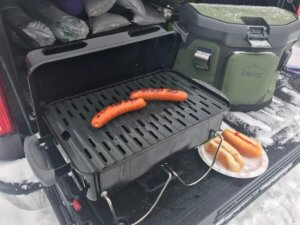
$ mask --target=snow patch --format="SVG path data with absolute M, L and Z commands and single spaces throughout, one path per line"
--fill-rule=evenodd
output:
M 264 194 L 251 204 L 229 223 L 227 225 L 254 225 L 263 224 L 267 225 L 270 224 L 291 225 L 295 225 L 300 223 L 300 203 L 299 205 L 300 197 L 300 185 L 299 181 L 300 165 L 296 167 L 273 186 Z
M 247 132 L 252 134 L 264 147 L 271 145 L 275 142 L 279 144 L 278 146 L 282 145 L 288 142 L 300 142 L 300 94 L 287 84 L 287 78 L 283 76 L 278 77 L 284 85 L 281 87 L 281 91 L 286 94 L 289 99 L 289 103 L 277 97 L 273 97 L 272 103 L 267 107 L 258 111 L 254 111 L 246 113 L 238 112 L 230 112 L 225 116 L 231 125 L 238 126 L 242 125 Z
M 13 196 L 1 194 L 0 197 L 0 224 L 11 225 L 59 225 L 55 215 L 45 195 L 42 190 L 41 191 L 35 192 L 29 195 Z
M 1 170 L 0 177 L 0 181 L 2 181 L 6 183 L 18 183 L 22 184 L 23 183 L 38 182 L 38 180 L 34 174 L 26 158 L 22 158 L 24 159 L 20 159 L 13 161 L 0 161 L 0 172 Z M 26 184 L 25 187 L 23 184 L 22 189 L 27 189 L 27 188 Z

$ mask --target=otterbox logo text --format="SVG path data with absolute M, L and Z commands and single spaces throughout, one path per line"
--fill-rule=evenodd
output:
M 255 65 L 251 65 L 244 69 L 246 70 L 242 71 L 241 75 L 245 77 L 254 78 L 260 78 L 263 74 L 263 68 L 262 70 L 259 66 Z

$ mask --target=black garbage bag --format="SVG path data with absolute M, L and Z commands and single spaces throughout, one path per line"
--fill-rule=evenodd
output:
M 64 42 L 77 40 L 79 39 L 83 39 L 89 34 L 89 29 L 86 23 L 78 18 L 67 14 L 59 9 L 52 3 L 46 0 L 18 0 L 23 9 L 25 9 L 28 14 L 34 18 L 40 20 L 46 24 L 52 31 L 57 39 Z
M 12 29 L 23 41 L 32 47 L 41 47 L 53 44 L 56 40 L 52 31 L 42 22 L 38 20 L 32 18 L 21 8 L 16 0 L 0 0 L 0 7 L 1 13 L 5 21 L 9 25 L 8 27 Z

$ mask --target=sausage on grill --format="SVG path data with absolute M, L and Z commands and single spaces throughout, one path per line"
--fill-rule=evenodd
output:
M 145 100 L 141 98 L 137 98 L 137 99 L 124 100 L 118 103 L 110 105 L 106 107 L 100 111 L 92 118 L 91 122 L 91 126 L 95 128 L 100 128 L 113 119 L 119 116 L 128 112 L 129 112 L 142 109 L 146 106 L 146 102 Z
M 148 88 L 144 89 L 136 90 L 130 93 L 130 99 L 142 98 L 147 101 L 148 100 L 155 100 L 170 101 L 174 101 L 179 102 L 184 101 L 188 99 L 188 95 L 187 93 L 183 91 L 165 88 L 156 88 L 158 89 L 150 88 Z

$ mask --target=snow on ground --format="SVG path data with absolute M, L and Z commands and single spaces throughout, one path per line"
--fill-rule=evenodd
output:
M 282 145 L 290 141 L 296 142 L 300 142 L 300 95 L 291 87 L 287 86 L 281 87 L 281 91 L 285 93 L 292 100 L 288 103 L 274 96 L 271 105 L 258 111 L 246 113 L 238 112 L 232 112 L 228 113 L 225 117 L 237 126 L 241 125 L 259 141 L 265 147 L 274 144 L 275 141 Z M 284 82 L 284 77 L 279 78 Z
M 23 159 L 19 159 L 14 161 L 0 161 L 0 180 L 7 183 L 13 183 L 38 182 L 38 181 L 30 167 L 27 160 L 24 157 Z M 18 170 L 14 168 L 23 168 Z
M 47 199 L 43 196 L 42 191 L 26 196 L 19 196 L 17 199 L 7 195 L 1 194 L 0 197 L 0 224 L 3 225 L 59 225 L 54 213 L 49 204 Z M 10 202 L 13 202 L 18 205 L 19 205 L 23 208 L 27 208 L 27 210 L 18 208 Z M 33 210 L 28 210 L 29 207 Z M 6 200 L 9 199 L 10 201 Z
M 299 63 L 300 59 L 300 42 L 299 40 L 293 48 L 293 53 L 290 59 L 289 58 L 288 66 L 295 67 L 300 67 Z
M 261 196 L 251 204 L 232 220 L 228 225 L 300 225 L 300 181 L 299 177 L 300 171 L 300 165 L 298 165 L 290 172 L 269 189 Z

